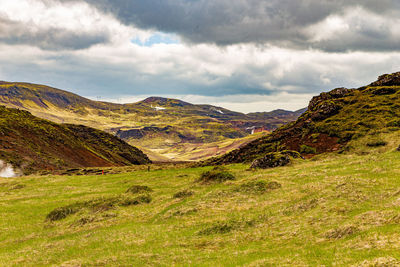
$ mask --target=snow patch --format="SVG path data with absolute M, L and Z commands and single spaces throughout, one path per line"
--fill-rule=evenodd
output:
M 224 114 L 224 112 L 220 110 L 213 107 L 212 106 L 211 110 L 217 112 L 221 114 Z
M 151 108 L 152 108 L 157 111 L 165 110 L 166 108 L 155 106 L 154 108 L 151 104 Z

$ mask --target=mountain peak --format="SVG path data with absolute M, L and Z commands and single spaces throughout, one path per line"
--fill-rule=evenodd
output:
M 167 98 L 161 97 L 151 96 L 153 97 L 149 97 L 142 101 L 141 102 L 141 103 L 150 104 L 156 104 L 160 106 L 176 107 L 179 106 L 183 107 L 184 106 L 192 105 L 192 104 L 176 99 Z
M 373 87 L 380 86 L 400 86 L 400 72 L 394 72 L 396 73 L 389 74 L 385 74 L 378 77 L 378 80 L 370 84 L 370 86 L 375 86 Z

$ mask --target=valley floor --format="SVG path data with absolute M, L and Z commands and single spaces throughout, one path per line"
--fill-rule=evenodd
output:
M 386 152 L 363 155 L 338 155 L 320 156 L 311 160 L 297 161 L 291 166 L 267 170 L 248 171 L 248 165 L 232 165 L 227 167 L 238 179 L 220 184 L 201 184 L 196 181 L 202 172 L 211 167 L 199 168 L 156 170 L 139 170 L 128 173 L 93 176 L 59 176 L 25 177 L 13 179 L 0 179 L 0 266 L 14 265 L 33 266 L 53 265 L 60 266 L 165 266 L 178 265 L 215 266 L 349 266 L 354 265 L 369 266 L 379 262 L 394 266 L 400 265 L 400 152 Z M 125 191 L 133 185 L 149 186 L 154 191 L 136 195 Z M 45 218 L 52 210 L 67 206 L 63 211 L 66 218 L 51 220 Z M 151 203 L 140 197 L 147 194 L 151 195 Z M 125 199 L 138 200 L 127 203 Z

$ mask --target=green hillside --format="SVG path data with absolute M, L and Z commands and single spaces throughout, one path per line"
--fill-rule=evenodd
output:
M 119 166 L 150 163 L 149 159 L 139 150 L 129 145 L 123 141 L 112 135 L 89 127 L 66 124 L 62 125 L 38 118 L 25 111 L 7 108 L 0 106 L 0 159 L 27 173 L 40 170 L 50 170 L 81 167 L 110 166 Z
M 252 142 L 242 148 L 206 163 L 215 164 L 243 161 L 234 165 L 194 167 L 188 163 L 102 168 L 105 174 L 90 168 L 70 170 L 61 175 L 28 176 L 11 179 L 0 178 L 0 230 L 0 261 L 0 265 L 23 266 L 266 266 L 400 266 L 400 171 L 400 134 L 398 122 L 399 115 L 400 73 L 382 76 L 370 86 L 352 90 L 340 88 L 313 98 L 306 113 L 295 122 L 280 128 L 270 135 Z M 60 125 L 34 117 L 27 112 L 2 108 L 4 114 L 1 144 L 10 151 L 19 151 L 30 160 L 28 151 L 48 151 L 11 146 L 18 141 L 25 147 L 34 146 L 39 140 L 44 148 L 59 151 L 56 146 L 80 148 L 84 139 L 86 148 L 92 151 L 113 151 L 119 155 L 109 154 L 103 157 L 122 156 L 113 144 L 101 140 L 116 137 L 84 126 Z M 248 162 L 266 152 L 283 149 L 298 150 L 307 157 L 293 159 L 288 166 L 268 169 L 253 169 Z M 15 126 L 25 121 L 27 132 Z M 187 105 L 179 102 L 167 105 Z M 59 137 L 59 141 L 44 145 Z
M 220 183 L 204 183 L 198 181 L 201 175 L 212 167 L 186 169 L 142 170 L 111 175 L 87 176 L 64 176 L 26 177 L 15 179 L 0 179 L 0 229 L 7 229 L 0 232 L 0 265 L 5 266 L 200 266 L 398 266 L 400 262 L 400 213 L 399 204 L 400 172 L 392 166 L 400 166 L 400 152 L 393 151 L 398 145 L 399 135 L 386 137 L 397 142 L 388 144 L 383 152 L 380 148 L 363 147 L 365 155 L 340 155 L 320 156 L 312 160 L 298 160 L 290 166 L 266 170 L 248 171 L 249 165 L 238 164 L 226 167 L 236 179 Z
M 66 123 L 79 124 L 103 130 L 118 136 L 131 144 L 149 152 L 154 160 L 184 160 L 191 159 L 193 145 L 202 151 L 201 155 L 210 155 L 209 144 L 218 143 L 222 144 L 229 140 L 233 143 L 241 142 L 246 143 L 250 137 L 252 126 L 272 130 L 286 123 L 295 120 L 303 111 L 293 112 L 280 110 L 272 112 L 245 114 L 209 105 L 195 105 L 175 99 L 156 97 L 150 97 L 140 102 L 129 104 L 118 104 L 95 101 L 90 100 L 68 92 L 47 86 L 25 83 L 16 83 L 0 82 L 0 104 L 14 108 L 24 109 L 39 117 L 58 123 Z M 226 147 L 221 147 L 215 154 L 226 152 Z
M 288 150 L 296 150 L 308 157 L 317 154 L 336 151 L 342 153 L 357 148 L 361 138 L 370 147 L 387 145 L 380 135 L 400 131 L 400 72 L 388 75 L 383 75 L 375 82 L 367 86 L 356 89 L 337 88 L 327 93 L 322 93 L 311 100 L 307 111 L 295 121 L 279 128 L 270 135 L 254 141 L 221 157 L 212 159 L 206 163 L 213 164 L 249 162 L 269 152 Z

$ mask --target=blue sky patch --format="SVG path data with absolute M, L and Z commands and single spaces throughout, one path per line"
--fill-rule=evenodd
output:
M 156 44 L 178 44 L 180 43 L 177 36 L 172 34 L 157 33 L 153 35 L 145 41 L 144 42 L 137 38 L 131 40 L 132 43 L 142 46 L 150 47 Z

